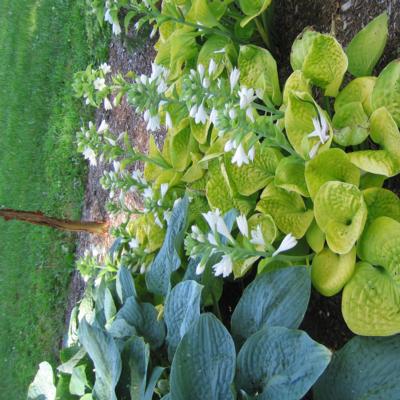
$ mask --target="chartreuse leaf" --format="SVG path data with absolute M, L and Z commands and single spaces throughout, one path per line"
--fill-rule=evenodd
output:
M 184 171 L 188 165 L 190 161 L 190 151 L 191 129 L 189 125 L 177 132 L 174 132 L 169 143 L 170 149 L 170 156 L 173 167 L 178 171 Z
M 370 135 L 373 141 L 381 146 L 383 150 L 367 150 L 349 153 L 349 158 L 351 162 L 364 171 L 386 176 L 391 176 L 395 175 L 399 172 L 400 168 L 399 158 L 400 154 L 400 133 L 392 116 L 385 107 L 381 107 L 373 112 L 370 118 Z
M 311 90 L 310 86 L 309 81 L 304 75 L 301 70 L 295 70 L 288 78 L 285 83 L 283 94 L 283 104 L 287 105 L 288 101 L 289 93 L 292 91 L 305 92 L 311 94 Z
M 189 202 L 187 197 L 184 197 L 174 206 L 171 217 L 169 221 L 167 230 L 163 245 L 154 260 L 149 270 L 146 275 L 146 282 L 148 290 L 153 293 L 166 296 L 170 288 L 170 277 L 172 273 L 179 268 L 181 264 L 181 260 L 177 251 L 180 247 L 183 241 L 183 235 L 186 225 Z
M 200 124 L 196 124 L 194 120 L 192 118 L 190 121 L 190 131 L 191 135 L 195 138 L 197 142 L 201 144 L 205 144 L 207 141 L 208 133 L 211 123 L 209 120 L 204 124 L 198 123 Z
M 270 148 L 257 143 L 255 146 L 255 156 L 253 162 L 239 166 L 231 163 L 232 153 L 226 153 L 225 158 L 225 164 L 228 175 L 237 190 L 241 195 L 248 196 L 253 194 L 266 186 L 268 182 L 272 180 L 276 169 L 283 156 L 278 149 Z
M 74 395 L 83 396 L 85 393 L 85 388 L 89 385 L 86 374 L 86 366 L 84 365 L 80 365 L 78 366 L 73 368 L 73 369 L 70 381 L 69 388 L 70 393 Z
M 56 400 L 56 388 L 54 384 L 54 378 L 53 371 L 51 365 L 47 362 L 43 362 L 39 364 L 39 369 L 33 381 L 30 385 L 28 391 L 27 400 Z
M 214 2 L 209 2 L 206 0 L 192 0 L 191 8 L 189 10 L 185 18 L 189 22 L 200 25 L 203 25 L 209 28 L 212 28 L 216 26 L 220 26 L 218 21 L 225 13 L 227 6 L 234 0 L 225 0 Z
M 361 102 L 353 102 L 342 106 L 335 114 L 332 121 L 334 132 L 333 140 L 340 145 L 345 147 L 350 145 L 352 146 L 360 144 L 365 141 L 369 134 L 369 120 L 368 116 L 365 112 Z
M 395 399 L 400 392 L 400 381 L 399 377 L 400 365 L 400 337 L 396 336 L 387 338 L 365 337 L 355 336 L 342 349 L 334 354 L 330 364 L 313 389 L 315 400 L 335 400 L 339 399 L 354 400 L 368 400 Z
M 385 176 L 378 175 L 371 173 L 365 173 L 361 175 L 360 182 L 360 189 L 366 189 L 376 187 L 381 188 L 386 178 Z
M 274 242 L 278 234 L 278 231 L 275 223 L 271 215 L 256 213 L 251 216 L 248 221 L 249 232 L 256 229 L 258 225 L 261 227 L 262 234 L 265 241 L 271 244 Z
M 384 216 L 388 217 L 400 222 L 400 199 L 396 194 L 389 190 L 375 187 L 376 188 L 370 188 L 363 191 L 364 200 L 367 206 L 368 211 L 367 224 L 379 217 Z
M 201 315 L 197 321 L 192 325 L 183 337 L 177 349 L 172 363 L 170 377 L 170 389 L 171 397 L 175 400 L 202 400 L 206 399 L 221 400 L 231 400 L 235 398 L 231 387 L 234 378 L 236 353 L 233 341 L 227 330 L 215 316 L 207 313 Z
M 399 105 L 400 101 L 400 88 L 398 83 L 400 79 L 400 60 L 398 59 L 389 63 L 382 71 L 379 75 L 372 93 L 372 104 L 374 110 L 385 106 L 392 116 L 398 126 L 400 126 L 400 109 Z
M 372 96 L 372 92 L 374 88 L 377 77 L 368 77 L 363 77 L 357 78 L 353 80 L 343 89 L 339 93 L 335 100 L 334 106 L 335 112 L 338 112 L 341 108 L 350 103 L 359 102 L 361 103 L 366 114 L 370 116 L 373 111 L 371 102 Z
M 192 324 L 196 322 L 200 315 L 200 305 L 202 286 L 192 280 L 187 280 L 180 283 L 174 287 L 167 297 L 164 309 L 164 317 L 167 328 L 167 338 L 169 358 L 172 359 L 176 349 L 179 343 Z
M 329 248 L 325 248 L 313 258 L 311 276 L 313 285 L 317 291 L 325 296 L 332 296 L 340 292 L 344 286 L 349 280 L 353 274 L 355 268 L 356 258 L 356 248 L 354 247 L 346 254 L 334 254 Z
M 288 138 L 295 151 L 304 159 L 310 159 L 309 152 L 315 144 L 319 142 L 319 138 L 308 138 L 308 135 L 314 131 L 313 119 L 318 117 L 318 114 L 323 115 L 326 120 L 328 120 L 323 111 L 314 100 L 309 93 L 303 92 L 290 92 L 288 98 L 288 104 L 285 113 L 285 127 Z M 332 129 L 328 122 L 329 130 L 328 134 L 329 138 L 327 142 L 319 147 L 319 151 L 323 151 L 329 148 L 332 140 Z
M 267 102 L 272 101 L 274 104 L 279 106 L 282 102 L 282 96 L 280 88 L 276 62 L 275 60 L 268 50 L 254 45 L 240 46 L 238 65 L 240 72 L 240 84 L 249 88 L 258 89 L 262 91 L 262 99 Z
M 326 237 L 324 233 L 318 226 L 314 219 L 313 221 L 306 233 L 306 239 L 308 244 L 315 253 L 318 253 L 322 251 L 324 247 L 325 243 Z
M 247 17 L 242 20 L 240 24 L 242 27 L 246 26 L 249 22 L 264 12 L 271 4 L 272 0 L 239 0 L 239 4 L 242 11 Z
M 350 183 L 356 186 L 359 186 L 360 176 L 359 169 L 350 162 L 348 158 L 348 154 L 337 148 L 333 148 L 319 154 L 314 158 L 306 163 L 305 172 L 305 178 L 309 192 L 312 198 L 315 198 L 321 186 L 325 183 L 331 181 L 338 181 Z
M 257 400 L 297 400 L 303 397 L 327 367 L 331 358 L 331 352 L 325 347 L 314 341 L 304 331 L 289 329 L 282 327 L 267 327 L 254 334 L 247 340 L 238 354 L 236 384 L 239 389 L 243 389 L 247 394 L 254 395 Z
M 231 320 L 232 332 L 235 339 L 240 345 L 254 333 L 265 327 L 278 326 L 283 326 L 289 328 L 297 328 L 300 324 L 306 311 L 310 297 L 311 285 L 309 270 L 305 267 L 289 267 L 272 271 L 267 271 L 257 276 L 255 280 L 246 288 L 236 307 Z
M 93 390 L 94 398 L 101 400 L 117 400 L 115 392 L 115 388 L 118 382 L 122 369 L 120 353 L 118 348 L 113 338 L 108 333 L 97 327 L 89 325 L 84 318 L 80 323 L 79 330 L 79 340 L 89 355 L 93 362 L 95 369 L 96 378 Z
M 309 197 L 309 193 L 307 187 L 304 174 L 305 174 L 305 165 L 304 160 L 296 155 L 292 155 L 281 160 L 276 170 L 274 182 L 276 187 L 280 187 L 287 190 L 296 192 L 305 197 Z
M 116 289 L 119 299 L 122 305 L 126 300 L 126 299 L 132 296 L 136 298 L 136 291 L 134 282 L 132 276 L 131 272 L 125 266 L 121 266 L 117 272 L 116 285 Z
M 398 262 L 400 255 L 400 223 L 390 218 L 384 216 L 376 219 L 367 227 L 358 245 L 357 252 L 363 263 L 359 263 L 353 278 L 345 288 L 343 293 L 342 308 L 344 318 L 350 329 L 358 334 L 372 336 L 385 336 L 400 333 L 400 315 L 399 311 L 400 297 L 400 266 Z
M 346 50 L 349 63 L 348 68 L 350 73 L 357 77 L 371 75 L 376 64 L 382 55 L 388 38 L 388 14 L 385 12 L 374 19 L 359 32 L 354 37 L 349 44 Z
M 145 163 L 144 171 L 144 175 L 145 179 L 149 181 L 153 181 L 157 179 L 158 174 L 162 171 L 162 168 L 152 163 Z M 149 135 L 149 157 L 157 159 L 165 160 L 164 159 L 159 150 L 156 143 L 153 135 Z
M 266 187 L 262 193 L 261 198 L 257 205 L 256 209 L 266 214 L 270 214 L 274 220 L 279 229 L 286 234 L 291 233 L 297 238 L 303 237 L 311 223 L 313 219 L 313 214 L 312 210 L 307 210 L 302 197 L 297 193 L 293 192 L 289 192 L 283 189 L 277 187 L 272 183 Z
M 320 229 L 325 233 L 328 246 L 334 253 L 343 254 L 349 253 L 352 248 L 363 231 L 367 216 L 367 208 L 360 190 L 353 184 L 334 181 L 330 181 L 321 186 L 314 200 L 314 212 L 316 221 Z
M 306 57 L 310 50 L 312 44 L 314 40 L 320 33 L 315 31 L 310 28 L 305 28 L 297 37 L 293 43 L 290 56 L 290 61 L 292 68 L 294 71 L 298 70 L 302 70 L 303 64 Z

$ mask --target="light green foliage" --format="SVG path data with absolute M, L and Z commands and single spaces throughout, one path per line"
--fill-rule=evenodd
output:
M 382 55 L 388 38 L 388 14 L 385 12 L 372 20 L 369 24 L 356 34 L 347 47 L 346 52 L 349 62 L 348 71 L 357 77 L 371 75 L 372 72 L 376 64 Z
M 389 217 L 399 222 L 400 222 L 400 200 L 397 195 L 389 190 L 381 188 L 373 187 L 363 191 L 363 196 L 368 210 L 368 214 L 367 223 L 371 222 L 375 219 L 379 217 L 384 216 Z
M 305 177 L 305 165 L 304 161 L 299 157 L 292 155 L 281 160 L 276 170 L 274 184 L 275 182 L 275 186 L 280 187 L 287 190 L 296 192 L 305 197 L 309 197 L 309 193 L 307 187 Z
M 264 12 L 271 4 L 272 0 L 239 0 L 239 4 L 241 9 L 246 16 L 241 22 L 240 25 L 243 27 L 247 25 L 250 21 L 258 16 Z

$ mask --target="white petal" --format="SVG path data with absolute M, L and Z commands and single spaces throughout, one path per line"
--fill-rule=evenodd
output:
M 169 184 L 167 183 L 163 183 L 162 185 L 161 183 L 160 190 L 161 194 L 161 198 L 165 198 L 164 197 L 168 190 L 169 186 Z
M 217 220 L 217 224 L 216 226 L 217 232 L 224 236 L 233 243 L 234 241 L 233 237 L 232 237 L 230 232 L 223 218 L 221 217 L 220 216 Z
M 225 277 L 229 276 L 232 272 L 233 264 L 231 257 L 228 255 L 224 255 L 219 263 L 215 264 L 213 267 L 214 272 L 215 276 L 220 276 L 221 274 L 224 278 Z
M 200 275 L 204 272 L 206 265 L 206 264 L 201 261 L 197 266 L 196 269 L 196 275 Z
M 255 153 L 255 148 L 256 147 L 252 146 L 249 151 L 248 154 L 248 158 L 251 159 L 249 160 L 253 162 L 254 161 Z
M 285 237 L 278 248 L 272 255 L 273 256 L 274 256 L 280 253 L 288 250 L 296 246 L 297 245 L 297 241 L 294 236 L 290 233 L 289 234 L 285 236 Z
M 257 225 L 256 229 L 251 231 L 251 238 L 250 243 L 251 243 L 257 246 L 265 246 L 265 241 L 263 235 L 262 230 L 260 225 Z
M 101 133 L 106 131 L 109 130 L 109 126 L 104 119 L 103 119 L 98 129 L 97 130 L 98 133 Z
M 215 59 L 211 59 L 209 65 L 208 73 L 210 77 L 211 76 L 212 76 L 216 70 L 217 69 L 217 65 L 214 60 Z
M 243 165 L 244 164 L 249 164 L 249 160 L 247 154 L 246 154 L 242 145 L 243 144 L 240 144 L 237 149 L 231 161 L 233 165 L 235 162 L 239 167 Z
M 233 92 L 233 90 L 237 84 L 239 80 L 240 74 L 239 70 L 235 67 L 230 74 L 230 84 L 231 92 Z
M 248 227 L 248 223 L 246 218 L 245 215 L 242 214 L 236 218 L 237 225 L 240 231 L 243 236 L 248 237 L 249 235 Z
M 201 64 L 199 64 L 197 68 L 197 69 L 199 73 L 201 81 L 202 80 L 204 76 L 205 72 L 205 67 Z
M 170 112 L 166 112 L 165 119 L 165 124 L 167 128 L 168 129 L 172 129 L 173 127 L 173 125 L 171 117 L 169 113 Z

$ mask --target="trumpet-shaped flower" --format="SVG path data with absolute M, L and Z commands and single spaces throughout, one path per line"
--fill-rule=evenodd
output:
M 100 66 L 100 68 L 104 74 L 105 75 L 106 75 L 111 72 L 111 66 L 106 63 L 102 63 Z
M 136 238 L 132 238 L 129 242 L 129 247 L 132 249 L 137 249 L 139 247 L 139 243 L 137 239 Z
M 206 265 L 206 263 L 201 260 L 201 262 L 197 265 L 196 270 L 196 275 L 200 275 L 204 272 Z
M 250 243 L 251 243 L 256 246 L 265 246 L 265 242 L 261 227 L 261 225 L 257 225 L 255 230 L 252 230 L 251 233 L 251 238 Z
M 106 79 L 102 78 L 98 77 L 100 78 L 96 78 L 93 83 L 95 89 L 99 91 L 101 91 L 106 87 L 105 80 Z
M 217 227 L 217 223 L 219 218 L 221 218 L 219 209 L 217 209 L 213 212 L 214 211 L 209 211 L 206 213 L 204 213 L 202 214 L 209 226 L 212 231 L 216 231 Z
M 98 133 L 102 133 L 109 130 L 109 126 L 105 120 L 103 119 L 98 129 L 97 130 Z
M 164 183 L 160 185 L 160 188 L 161 198 L 165 198 L 164 197 L 167 192 L 169 187 L 169 184 L 168 183 Z
M 228 140 L 225 144 L 224 149 L 225 152 L 228 152 L 234 149 L 236 149 L 236 143 L 234 139 L 232 139 Z
M 230 256 L 228 255 L 223 255 L 221 261 L 216 264 L 212 267 L 214 271 L 215 276 L 219 276 L 221 275 L 224 277 L 228 277 L 232 272 L 233 266 L 233 262 Z
M 244 149 L 242 144 L 239 144 L 233 157 L 231 161 L 233 165 L 235 163 L 240 167 L 244 164 L 249 164 L 249 159 Z
M 213 123 L 215 126 L 218 122 L 218 113 L 216 109 L 214 107 L 211 111 L 209 118 L 212 124 Z
M 83 149 L 83 154 L 85 158 L 85 159 L 89 160 L 90 165 L 95 166 L 97 165 L 96 155 L 93 149 L 89 147 L 85 147 L 84 151 Z
M 325 118 L 322 114 L 319 114 L 319 116 L 315 118 L 312 119 L 312 120 L 314 127 L 314 131 L 309 134 L 308 135 L 309 138 L 316 137 L 318 137 L 321 143 L 322 144 L 326 143 L 329 139 L 328 130 L 328 124 Z
M 271 255 L 274 256 L 275 256 L 280 253 L 288 250 L 296 246 L 297 245 L 297 241 L 294 236 L 290 233 L 289 234 L 285 236 L 277 250 Z
M 240 71 L 235 67 L 230 74 L 229 81 L 230 79 L 230 83 L 231 93 L 232 93 L 237 84 L 239 80 L 240 75 Z
M 105 110 L 110 110 L 112 109 L 112 105 L 109 99 L 107 98 L 109 97 L 105 97 L 103 102 Z
M 249 235 L 248 223 L 246 218 L 245 215 L 242 214 L 236 218 L 237 225 L 239 229 L 239 230 L 243 236 L 248 237 Z
M 257 97 L 255 94 L 254 89 L 250 88 L 242 87 L 239 91 L 238 93 L 240 98 L 240 109 L 246 109 L 253 101 L 257 99 Z
M 173 127 L 173 125 L 171 117 L 169 113 L 170 112 L 166 112 L 165 119 L 165 125 L 167 129 L 172 129 Z
M 215 59 L 211 59 L 209 64 L 208 73 L 210 77 L 212 76 L 217 69 L 217 65 L 214 60 Z
M 253 146 L 249 149 L 248 156 L 248 157 L 250 161 L 254 161 L 255 155 L 255 147 Z
M 150 116 L 146 127 L 148 131 L 155 131 L 159 129 L 160 129 L 160 119 L 158 115 L 153 115 L 155 116 Z
M 196 125 L 197 124 L 202 123 L 200 124 L 205 124 L 207 121 L 208 116 L 204 107 L 203 103 L 201 103 L 197 110 L 195 117 L 194 116 Z

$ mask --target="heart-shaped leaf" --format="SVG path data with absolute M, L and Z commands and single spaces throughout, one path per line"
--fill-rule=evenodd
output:
M 367 206 L 368 211 L 367 224 L 371 222 L 375 219 L 379 217 L 384 216 L 389 217 L 399 222 L 400 222 L 400 199 L 396 194 L 389 190 L 375 187 L 376 188 L 370 188 L 363 191 L 364 200 Z
M 242 20 L 240 24 L 242 27 L 246 26 L 249 22 L 264 12 L 271 4 L 272 0 L 239 0 L 239 4 L 242 11 L 247 17 Z
M 290 156 L 282 159 L 279 164 L 276 170 L 274 182 L 276 187 L 280 187 L 287 190 L 296 192 L 305 197 L 309 197 L 309 193 L 307 187 L 305 179 L 305 165 L 304 160 L 299 157 L 295 155 Z

